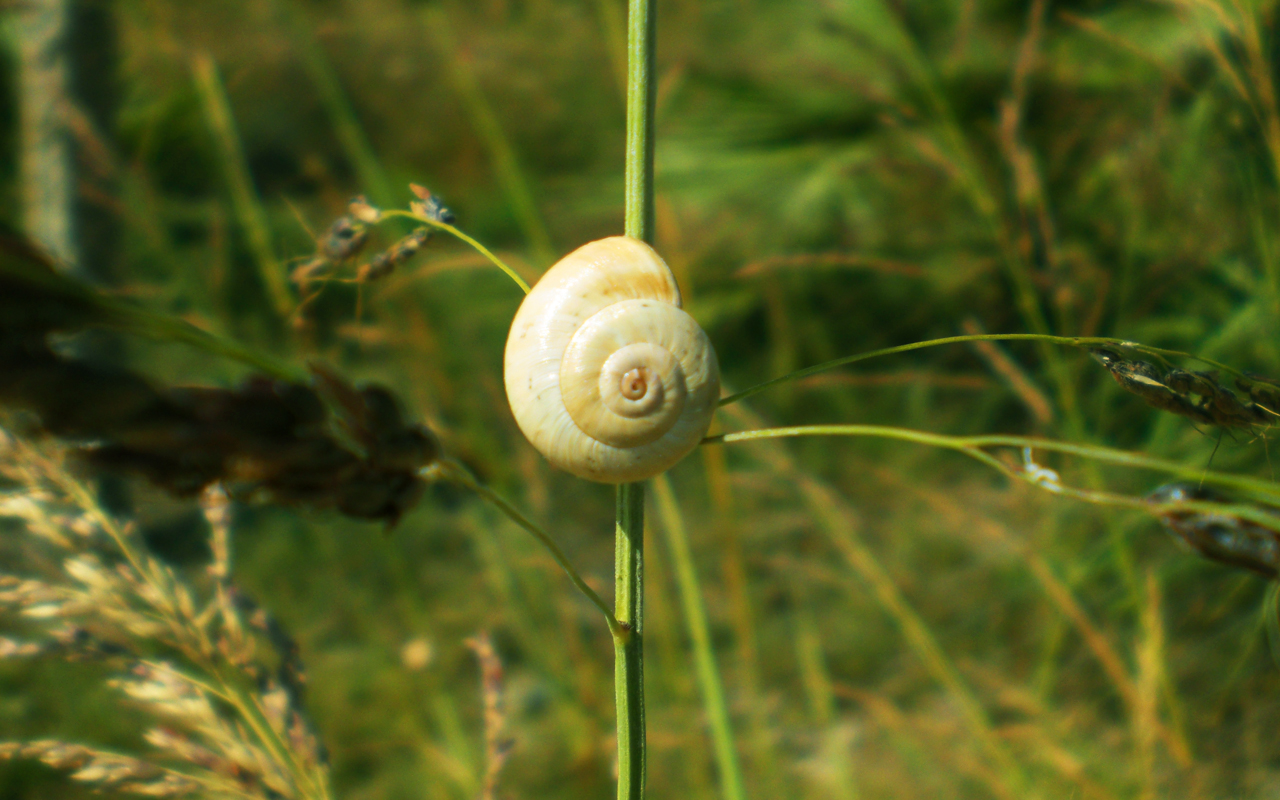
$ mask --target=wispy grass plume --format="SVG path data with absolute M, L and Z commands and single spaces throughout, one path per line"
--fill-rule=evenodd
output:
M 46 575 L 0 574 L 0 608 L 22 620 L 35 638 L 6 648 L 6 656 L 91 658 L 115 665 L 119 671 L 112 684 L 123 697 L 155 721 L 144 737 L 153 749 L 142 757 L 115 754 L 86 745 L 49 741 L 7 743 L 0 751 L 5 758 L 37 758 L 96 788 L 159 797 L 197 795 L 221 798 L 289 798 L 325 800 L 330 796 L 325 752 L 302 709 L 305 679 L 296 646 L 281 627 L 238 588 L 231 577 L 230 521 L 225 494 L 213 489 L 204 499 L 214 559 L 200 585 L 149 555 L 132 527 L 116 519 L 96 503 L 90 490 L 66 470 L 57 449 L 38 447 L 0 431 L 0 472 L 6 487 L 0 498 L 0 516 L 15 526 L 14 534 L 29 536 L 28 548 L 53 562 Z

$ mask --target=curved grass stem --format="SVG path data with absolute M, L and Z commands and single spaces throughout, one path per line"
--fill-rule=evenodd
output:
M 599 595 L 589 586 L 581 575 L 573 566 L 564 552 L 546 531 L 530 520 L 514 506 L 499 494 L 478 480 L 460 463 L 451 459 L 443 459 L 422 470 L 423 478 L 449 480 L 478 494 L 519 526 L 535 537 L 548 551 L 566 573 L 575 586 L 603 615 L 614 639 L 626 638 L 627 632 Z
M 1071 337 L 1024 333 L 1020 334 L 981 334 L 963 335 L 929 340 L 876 350 L 835 359 L 774 378 L 723 398 L 717 403 L 721 407 L 745 399 L 775 386 L 869 359 L 951 344 L 981 341 L 1031 341 L 1080 348 L 1111 346 L 1125 348 L 1157 357 L 1164 361 L 1165 356 L 1195 360 L 1238 376 L 1241 372 L 1225 364 L 1184 352 L 1153 347 L 1122 339 L 1107 337 Z
M 527 295 L 530 290 L 530 286 L 523 278 L 485 246 L 475 239 L 454 226 L 449 224 L 407 211 L 398 209 L 389 209 L 380 211 L 380 218 L 399 218 L 408 219 L 446 231 L 473 248 L 510 277 L 522 290 Z

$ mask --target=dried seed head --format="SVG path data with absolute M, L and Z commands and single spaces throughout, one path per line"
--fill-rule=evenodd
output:
M 364 196 L 358 196 L 349 203 L 348 210 L 352 217 L 361 222 L 368 224 L 374 224 L 380 221 L 381 215 L 380 210 L 370 204 Z
M 344 215 L 333 222 L 320 242 L 320 252 L 331 263 L 340 263 L 349 259 L 359 252 L 367 241 L 369 232 L 366 224 L 350 215 Z
M 410 184 L 410 189 L 419 199 L 410 203 L 410 210 L 414 213 L 440 223 L 451 224 L 455 221 L 455 215 L 446 207 L 438 196 L 418 184 Z
M 357 281 L 373 281 L 390 274 L 396 267 L 412 258 L 426 243 L 432 235 L 432 230 L 426 226 L 418 228 L 398 241 L 389 248 L 376 256 L 357 270 Z
M 1280 575 L 1280 529 L 1264 526 L 1254 521 L 1223 512 L 1207 512 L 1199 510 L 1175 510 L 1156 511 L 1168 531 L 1188 547 L 1208 559 L 1252 571 L 1271 579 Z M 1228 499 L 1214 490 L 1188 483 L 1171 483 L 1157 488 L 1146 497 L 1150 502 L 1165 505 L 1197 501 L 1227 503 Z

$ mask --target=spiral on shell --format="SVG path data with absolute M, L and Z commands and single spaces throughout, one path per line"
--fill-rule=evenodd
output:
M 692 317 L 682 310 L 679 290 L 668 266 L 646 243 L 621 235 L 592 242 L 567 255 L 544 275 L 524 300 L 513 322 L 505 350 L 504 377 L 508 400 L 519 427 L 535 448 L 557 467 L 589 480 L 611 483 L 631 482 L 655 475 L 675 464 L 697 445 L 709 427 L 719 394 L 719 366 L 708 338 Z

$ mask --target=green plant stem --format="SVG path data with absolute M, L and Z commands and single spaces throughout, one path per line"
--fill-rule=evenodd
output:
M 980 341 L 1034 341 L 1080 348 L 1111 346 L 1125 348 L 1158 357 L 1163 361 L 1164 356 L 1196 360 L 1238 376 L 1244 374 L 1230 366 L 1185 352 L 1153 347 L 1130 341 L 1111 337 L 1068 337 L 1027 333 L 1021 334 L 984 334 L 955 336 L 917 342 L 838 358 L 774 378 L 723 398 L 717 403 L 720 407 L 745 399 L 777 385 L 801 379 L 842 366 L 878 357 L 951 344 Z
M 622 629 L 621 635 L 615 635 L 615 702 L 617 718 L 618 777 L 617 797 L 621 800 L 638 800 L 643 799 L 646 773 L 643 637 L 643 577 L 644 483 L 619 484 L 617 491 L 615 554 L 615 616 Z
M 235 213 L 244 232 L 250 249 L 277 316 L 282 320 L 287 319 L 293 309 L 293 301 L 273 251 L 269 224 L 253 183 L 243 148 L 223 85 L 212 57 L 205 53 L 198 53 L 191 59 L 196 86 L 216 144 Z
M 693 649 L 697 678 L 702 694 L 725 800 L 744 800 L 746 796 L 718 667 L 710 636 L 708 619 L 685 527 L 669 479 L 663 474 L 653 478 L 657 508 L 672 556 L 685 619 Z
M 456 483 L 478 494 L 519 526 L 534 536 L 550 553 L 582 594 L 602 612 L 615 640 L 626 637 L 627 631 L 603 600 L 586 582 L 573 566 L 563 551 L 547 532 L 527 518 L 516 508 L 496 492 L 478 480 L 460 463 L 451 459 L 441 459 L 423 470 L 421 475 L 428 480 L 441 479 Z
M 625 234 L 652 244 L 654 216 L 654 115 L 656 87 L 652 77 L 654 61 L 654 32 L 656 28 L 656 4 L 648 0 L 629 0 L 627 53 L 628 57 L 628 79 L 626 105 L 625 185 Z
M 643 574 L 644 483 L 630 483 L 617 486 L 615 558 L 615 616 L 629 631 L 630 636 L 615 639 L 615 686 L 619 777 L 617 792 L 618 800 L 642 800 L 646 776 L 646 749 L 643 663 Z M 656 85 L 652 79 L 655 53 L 656 3 L 651 0 L 628 0 L 624 234 L 652 244 L 654 223 L 654 114 Z

